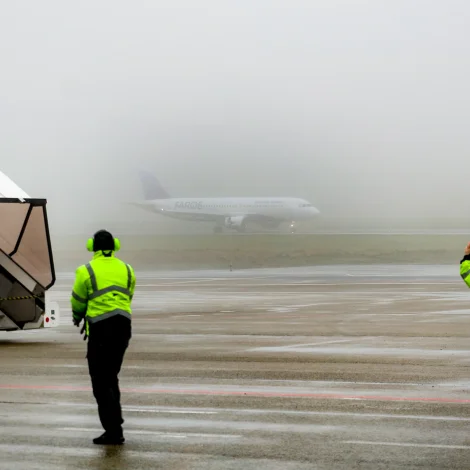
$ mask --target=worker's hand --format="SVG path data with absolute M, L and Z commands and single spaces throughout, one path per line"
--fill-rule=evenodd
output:
M 470 242 L 469 242 L 466 247 L 465 250 L 465 255 L 470 255 Z
M 81 334 L 85 333 L 84 334 L 83 340 L 85 341 L 86 340 L 88 336 L 86 332 L 86 323 L 85 321 L 80 332 L 80 334 Z
M 80 324 L 82 319 L 80 318 L 74 317 L 73 315 L 72 320 L 73 318 L 73 324 L 78 327 Z

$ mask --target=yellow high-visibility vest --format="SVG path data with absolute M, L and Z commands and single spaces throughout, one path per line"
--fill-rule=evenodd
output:
M 133 268 L 116 257 L 113 252 L 105 251 L 97 251 L 90 262 L 77 268 L 76 275 L 71 297 L 72 312 L 75 319 L 85 318 L 87 325 L 87 334 L 89 325 L 117 315 L 121 315 L 131 319 L 132 312 L 131 305 L 134 293 L 136 280 Z

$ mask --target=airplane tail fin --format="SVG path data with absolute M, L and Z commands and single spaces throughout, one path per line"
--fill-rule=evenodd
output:
M 142 185 L 145 200 L 164 199 L 168 199 L 171 197 L 162 186 L 154 175 L 145 171 L 139 171 L 140 180 Z

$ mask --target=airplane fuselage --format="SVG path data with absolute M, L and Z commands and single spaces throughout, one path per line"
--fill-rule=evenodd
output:
M 224 227 L 244 232 L 247 223 L 254 223 L 269 228 L 276 228 L 283 222 L 289 222 L 293 232 L 295 221 L 310 219 L 318 215 L 319 211 L 304 199 L 289 197 L 230 197 L 208 198 L 203 197 L 195 198 L 177 198 L 171 197 L 154 176 L 146 172 L 140 172 L 140 176 L 144 194 L 144 201 L 133 203 L 145 210 L 181 220 L 214 222 L 216 231 L 220 231 Z
M 240 197 L 242 198 L 177 198 L 150 200 L 140 205 L 149 211 L 175 218 L 185 220 L 191 220 L 222 221 L 228 218 L 241 218 L 253 221 L 279 222 L 286 221 L 293 221 L 309 219 L 319 214 L 319 211 L 306 200 L 295 198 L 264 197 L 258 198 Z

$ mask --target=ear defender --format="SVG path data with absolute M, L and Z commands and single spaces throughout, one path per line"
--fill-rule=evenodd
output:
M 87 241 L 86 247 L 89 252 L 93 252 L 94 250 L 94 240 L 93 238 L 89 238 Z M 118 238 L 114 238 L 114 251 L 119 251 L 120 249 L 120 241 Z
M 93 238 L 89 238 L 87 241 L 86 247 L 89 252 L 93 252 L 94 250 L 93 251 L 94 246 L 94 242 Z

